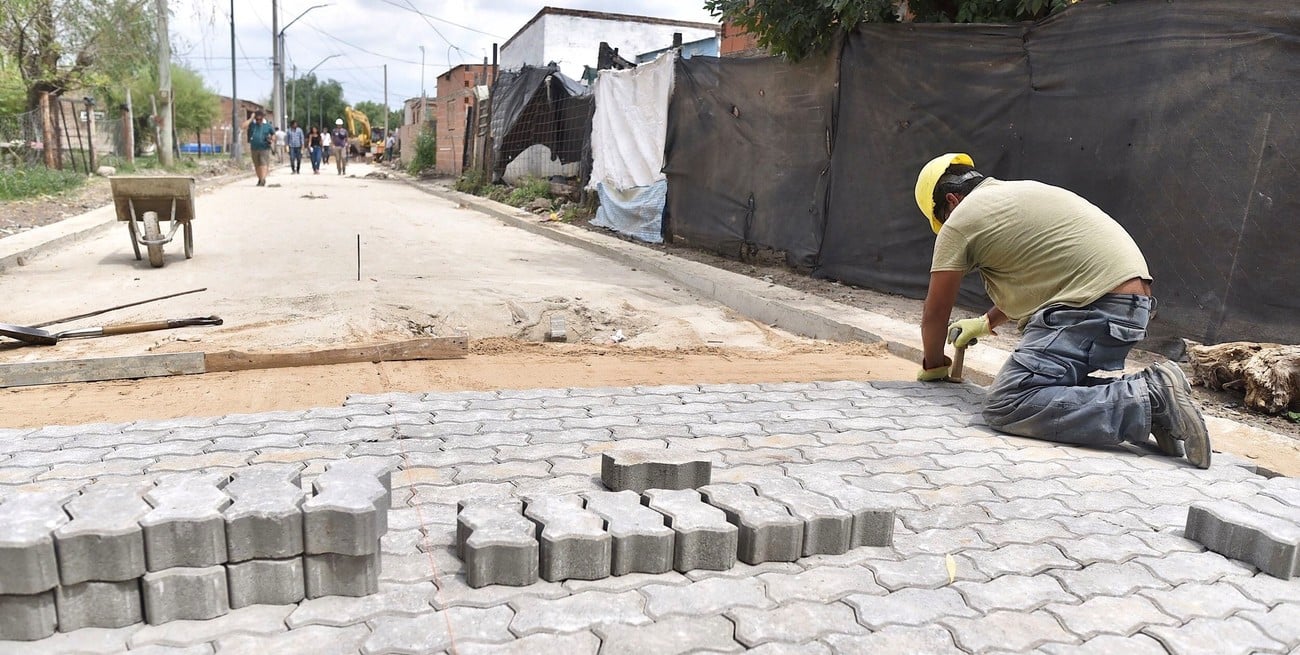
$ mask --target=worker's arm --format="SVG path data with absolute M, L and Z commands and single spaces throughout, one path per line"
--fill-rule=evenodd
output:
M 922 364 L 923 369 L 932 369 L 945 366 L 949 363 L 944 353 L 944 347 L 949 320 L 964 274 L 960 271 L 937 271 L 931 273 L 930 283 L 924 304 L 921 328 L 924 353 Z

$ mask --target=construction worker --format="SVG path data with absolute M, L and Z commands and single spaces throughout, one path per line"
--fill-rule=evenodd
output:
M 915 189 L 917 203 L 937 236 L 922 321 L 923 359 L 918 381 L 945 380 L 951 362 L 944 354 L 946 336 L 955 333 L 954 345 L 962 349 L 1009 320 L 1017 321 L 1024 335 L 989 389 L 983 414 L 989 425 L 1006 433 L 1057 442 L 1092 445 L 1145 444 L 1153 434 L 1162 453 L 1183 457 L 1202 469 L 1210 466 L 1211 448 L 1205 423 L 1191 396 L 1190 386 L 1176 363 L 1160 362 L 1138 373 L 1115 378 L 1091 377 L 1095 370 L 1121 370 L 1129 350 L 1146 336 L 1147 322 L 1157 307 L 1145 258 L 1129 234 L 1105 212 L 1070 191 L 1034 181 L 1004 181 L 981 175 L 968 154 L 948 153 L 929 161 L 919 175 Z M 948 323 L 963 276 L 978 269 L 995 306 L 980 317 Z
M 346 170 L 348 155 L 348 132 L 344 125 L 343 118 L 338 118 L 335 122 L 335 127 L 331 134 L 331 138 L 333 154 L 336 158 L 336 168 L 339 175 L 346 175 Z

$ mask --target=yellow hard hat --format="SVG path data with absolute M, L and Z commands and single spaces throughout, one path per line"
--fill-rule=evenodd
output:
M 956 164 L 974 166 L 974 162 L 970 156 L 964 153 L 946 153 L 929 161 L 922 169 L 918 177 L 915 189 L 915 195 L 918 206 L 929 221 L 934 233 L 938 234 L 942 225 L 935 217 L 935 201 L 933 196 L 935 187 L 949 166 Z

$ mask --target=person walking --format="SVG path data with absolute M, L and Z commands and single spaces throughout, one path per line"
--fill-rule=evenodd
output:
M 395 156 L 396 140 L 395 134 L 391 132 L 386 136 L 385 151 L 386 159 L 388 162 L 392 162 Z
M 922 320 L 923 356 L 918 381 L 935 381 L 947 378 L 950 361 L 943 353 L 946 336 L 960 349 L 1014 319 L 1024 335 L 987 392 L 983 417 L 991 427 L 1010 434 L 1051 441 L 1089 445 L 1146 444 L 1153 435 L 1161 451 L 1205 469 L 1211 465 L 1211 446 L 1205 422 L 1191 395 L 1191 387 L 1178 365 L 1166 361 L 1118 378 L 1092 377 L 1091 372 L 1122 370 L 1128 353 L 1143 337 L 1157 306 L 1145 257 L 1127 231 L 1101 209 L 1068 190 L 1034 181 L 1004 181 L 982 175 L 968 154 L 950 152 L 927 162 L 917 179 L 914 196 L 936 237 Z M 948 323 L 963 276 L 977 269 L 995 306 L 979 317 Z
M 274 128 L 265 119 L 265 113 L 261 110 L 257 110 L 244 124 L 243 128 L 247 136 L 252 160 L 259 187 L 266 185 L 271 155 L 271 150 L 275 141 Z
M 305 141 L 305 135 L 295 119 L 295 121 L 291 121 L 289 130 L 286 133 L 286 143 L 289 153 L 289 162 L 291 166 L 292 174 L 300 174 L 302 151 Z
M 340 118 L 335 120 L 335 127 L 331 134 L 332 147 L 336 161 L 336 167 L 338 175 L 344 175 L 346 171 L 348 155 L 348 132 L 344 125 L 344 121 Z
M 280 127 L 274 128 L 276 140 L 275 155 L 276 162 L 279 163 L 283 161 L 284 146 L 286 138 L 286 131 Z
M 322 134 L 317 126 L 310 126 L 307 138 L 307 143 L 309 149 L 313 174 L 319 174 L 322 155 Z

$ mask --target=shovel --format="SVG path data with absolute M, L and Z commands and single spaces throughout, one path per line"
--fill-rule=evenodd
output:
M 214 316 L 136 323 L 122 323 L 106 325 L 101 327 L 86 328 L 63 331 L 55 333 L 42 329 L 4 324 L 0 324 L 0 336 L 6 336 L 27 343 L 41 345 L 53 345 L 62 339 L 86 338 L 127 334 L 192 326 L 213 326 L 222 325 L 222 319 Z

